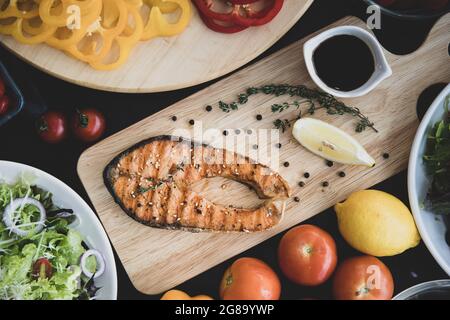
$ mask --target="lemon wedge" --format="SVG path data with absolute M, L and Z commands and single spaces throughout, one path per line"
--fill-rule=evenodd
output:
M 328 160 L 344 164 L 357 165 L 361 165 L 371 167 L 375 166 L 375 161 L 358 141 L 348 134 L 340 129 L 325 122 L 316 119 L 308 118 L 299 119 L 294 125 L 293 130 L 293 136 L 298 140 L 300 144 L 313 153 Z

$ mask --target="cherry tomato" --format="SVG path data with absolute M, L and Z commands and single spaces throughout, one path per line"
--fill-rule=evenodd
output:
M 2 96 L 0 96 L 0 116 L 6 114 L 7 110 L 8 112 L 10 102 L 8 96 L 4 95 Z
M 325 231 L 313 225 L 301 225 L 290 230 L 283 236 L 280 242 L 278 250 L 278 258 L 280 267 L 284 274 L 292 281 L 298 284 L 308 286 L 315 286 L 324 283 L 331 275 L 336 267 L 337 261 L 336 245 L 332 237 Z
M 388 300 L 392 298 L 394 290 L 394 285 L 392 275 L 387 266 L 378 259 L 371 256 L 361 256 L 348 259 L 339 266 L 334 276 L 333 291 L 335 298 L 339 300 Z
M 0 98 L 4 96 L 5 95 L 5 91 L 6 91 L 4 82 L 0 77 Z
M 220 288 L 220 297 L 224 300 L 277 300 L 280 298 L 281 288 L 280 282 L 276 274 L 267 264 L 260 260 L 253 258 L 240 258 L 233 263 L 226 271 L 223 277 Z
M 37 124 L 37 129 L 40 136 L 43 140 L 49 143 L 58 143 L 65 139 L 67 134 L 67 122 L 65 116 L 59 112 L 51 111 L 46 113 L 38 119 Z
M 72 120 L 72 128 L 74 133 L 76 137 L 83 141 L 88 142 L 93 142 L 99 139 L 103 135 L 105 128 L 105 120 L 103 115 L 99 111 L 92 109 L 86 109 L 84 110 L 77 110 L 76 114 Z
M 49 260 L 45 258 L 40 258 L 34 263 L 33 268 L 32 274 L 33 278 L 38 279 L 40 279 L 51 278 L 51 277 L 53 273 L 53 269 L 51 264 Z

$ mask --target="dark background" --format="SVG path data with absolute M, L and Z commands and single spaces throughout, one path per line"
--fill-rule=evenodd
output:
M 166 93 L 148 94 L 121 94 L 97 91 L 70 84 L 47 75 L 18 60 L 0 46 L 0 59 L 7 67 L 16 81 L 25 89 L 27 101 L 38 107 L 46 106 L 52 109 L 61 110 L 69 115 L 77 108 L 93 107 L 103 111 L 107 120 L 107 130 L 106 135 L 110 135 L 190 95 L 207 86 L 213 82 L 190 88 Z M 79 156 L 88 146 L 71 139 L 59 145 L 48 145 L 40 141 L 35 132 L 34 126 L 33 111 L 29 103 L 22 114 L 0 128 L 0 159 L 20 162 L 42 169 L 62 180 L 75 190 L 92 206 L 76 172 L 76 167 Z M 237 258 L 243 256 L 256 257 L 265 261 L 281 276 L 283 299 L 300 299 L 305 298 L 324 299 L 331 298 L 330 282 L 315 288 L 307 288 L 296 285 L 284 278 L 277 265 L 276 258 L 277 247 L 281 234 L 253 248 L 184 283 L 178 287 L 192 295 L 205 294 L 218 298 L 218 288 L 224 270 Z M 292 29 L 256 61 L 347 15 L 354 15 L 365 19 L 365 4 L 358 0 L 316 0 L 310 9 Z M 387 264 L 394 276 L 396 293 L 421 282 L 448 277 L 437 264 L 422 242 L 419 246 L 395 257 L 381 258 Z M 403 21 L 383 16 L 381 31 L 377 32 L 377 36 L 387 50 L 399 54 L 406 54 L 418 48 L 425 38 L 434 21 Z M 330 209 L 305 222 L 321 227 L 331 233 L 337 243 L 340 260 L 360 254 L 345 243 L 338 231 L 334 211 Z M 138 292 L 131 283 L 119 260 L 116 255 L 119 286 L 118 299 L 154 299 L 160 296 L 147 296 Z M 373 188 L 392 193 L 408 204 L 406 171 Z M 432 99 L 443 86 L 437 85 L 426 91 L 419 103 L 419 114 L 423 114 Z M 36 92 L 41 96 L 42 101 L 37 97 Z

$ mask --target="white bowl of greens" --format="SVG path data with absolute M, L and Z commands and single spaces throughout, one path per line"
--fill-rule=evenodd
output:
M 117 298 L 117 277 L 113 252 L 105 232 L 95 214 L 79 195 L 58 179 L 42 171 L 26 165 L 4 161 L 0 162 L 0 299 L 5 300 L 92 299 L 111 300 Z
M 446 240 L 447 233 L 450 228 L 450 117 L 449 111 L 450 97 L 450 85 L 448 85 L 435 100 L 425 115 L 419 127 L 413 144 L 409 162 L 408 175 L 408 186 L 410 205 L 421 236 L 429 250 L 436 260 L 446 273 L 450 276 L 450 243 Z

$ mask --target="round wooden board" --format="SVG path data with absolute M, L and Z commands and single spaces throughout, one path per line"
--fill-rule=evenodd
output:
M 300 18 L 311 5 L 314 0 L 286 0 L 283 9 L 272 22 L 262 27 L 250 28 L 242 32 L 230 35 L 217 33 L 206 28 L 195 9 L 191 24 L 180 36 L 168 38 L 161 38 L 141 43 L 135 47 L 126 64 L 114 71 L 96 71 L 86 64 L 78 61 L 57 50 L 44 45 L 29 46 L 20 44 L 11 37 L 0 36 L 0 42 L 17 55 L 34 66 L 54 76 L 79 85 L 102 90 L 118 92 L 142 93 L 166 91 L 184 88 L 202 83 L 224 75 L 240 67 L 255 58 L 266 50 L 284 35 Z

